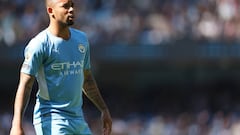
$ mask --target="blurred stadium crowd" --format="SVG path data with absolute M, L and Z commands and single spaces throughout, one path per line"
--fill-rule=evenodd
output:
M 226 114 L 220 110 L 214 114 L 209 113 L 207 110 L 203 110 L 198 113 L 190 113 L 184 112 L 177 115 L 172 115 L 168 114 L 162 115 L 158 115 L 151 117 L 141 116 L 137 116 L 131 117 L 125 120 L 116 118 L 113 119 L 113 124 L 112 135 L 240 135 L 240 119 L 239 115 L 235 114 Z M 7 113 L 0 115 L 0 135 L 7 135 L 11 126 L 11 120 L 12 116 Z M 100 126 L 101 122 L 97 119 L 92 119 L 89 123 L 93 133 L 93 135 L 101 135 L 101 128 Z M 26 120 L 24 124 L 25 134 L 28 135 L 35 135 L 35 133 L 31 122 Z
M 184 39 L 192 41 L 200 41 L 204 40 L 211 41 L 240 41 L 240 2 L 237 0 L 127 0 L 75 0 L 76 20 L 74 27 L 78 28 L 86 32 L 89 36 L 89 40 L 93 46 L 108 46 L 120 44 L 135 45 L 160 45 L 178 41 Z M 221 111 L 213 113 L 207 110 L 203 110 L 197 113 L 182 112 L 178 114 L 162 114 L 151 116 L 134 115 L 133 117 L 123 118 L 114 118 L 113 125 L 113 135 L 240 135 L 240 118 L 238 114 L 232 113 L 225 113 Z M 47 27 L 48 23 L 47 15 L 44 6 L 43 0 L 36 0 L 32 1 L 22 0 L 1 0 L 0 5 L 0 42 L 1 46 L 6 46 L 11 47 L 20 45 L 25 46 L 28 41 L 41 30 Z M 7 135 L 11 124 L 12 114 L 1 109 L 0 114 L 0 135 Z M 92 129 L 93 129 L 94 135 L 98 135 L 100 128 L 100 123 L 98 119 L 94 119 L 88 118 Z M 34 135 L 31 120 L 27 120 L 24 124 L 26 131 L 26 135 Z
M 75 27 L 79 28 L 87 33 L 93 45 L 110 45 L 119 44 L 142 45 L 158 45 L 183 39 L 198 40 L 240 40 L 240 13 L 239 7 L 240 2 L 237 0 L 131 0 L 127 1 L 123 0 L 75 0 L 76 14 L 76 23 Z M 47 26 L 48 22 L 43 0 L 28 1 L 26 0 L 2 0 L 0 6 L 0 41 L 9 46 L 24 43 L 41 30 Z

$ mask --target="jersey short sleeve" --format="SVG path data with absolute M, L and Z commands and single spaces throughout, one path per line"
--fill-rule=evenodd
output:
M 41 67 L 43 59 L 43 52 L 42 43 L 35 38 L 33 38 L 26 47 L 24 51 L 24 60 L 21 70 L 22 73 L 30 74 L 31 75 L 36 76 L 40 67 Z

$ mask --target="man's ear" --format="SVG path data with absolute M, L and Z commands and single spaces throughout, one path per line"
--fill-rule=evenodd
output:
M 48 14 L 54 18 L 53 11 L 53 9 L 49 7 L 47 7 L 47 10 Z
M 47 7 L 47 11 L 50 15 L 53 11 L 53 9 L 49 7 Z

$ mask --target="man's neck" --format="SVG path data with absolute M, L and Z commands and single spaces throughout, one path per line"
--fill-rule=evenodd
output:
M 49 27 L 48 28 L 51 33 L 56 36 L 65 39 L 63 40 L 68 40 L 69 39 L 71 35 L 70 34 L 69 27 L 68 26 L 64 27 L 61 27 L 57 25 L 49 25 Z

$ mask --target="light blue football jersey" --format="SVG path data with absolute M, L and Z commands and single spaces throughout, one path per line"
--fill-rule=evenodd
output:
M 71 36 L 69 40 L 65 40 L 61 38 L 57 37 L 53 35 L 46 29 L 41 32 L 29 42 L 25 49 L 24 55 L 25 57 L 21 71 L 21 72 L 35 76 L 37 80 L 39 88 L 37 95 L 36 104 L 34 108 L 34 123 L 38 123 L 45 120 L 52 119 L 60 119 L 79 118 L 83 118 L 82 109 L 82 89 L 84 78 L 83 69 L 90 69 L 90 60 L 89 43 L 87 37 L 85 33 L 70 27 Z

